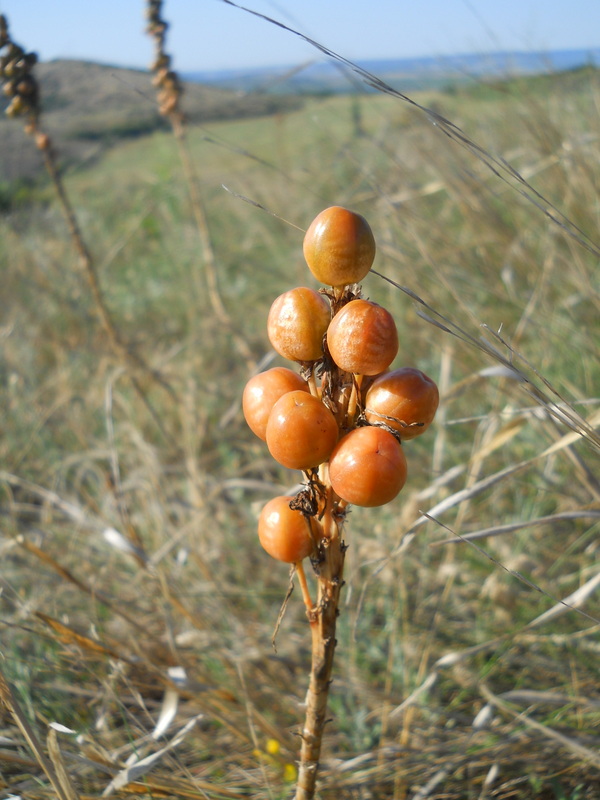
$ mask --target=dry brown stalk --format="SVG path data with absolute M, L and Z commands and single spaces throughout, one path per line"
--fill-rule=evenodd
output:
M 320 511 L 317 515 L 321 520 L 324 535 L 318 542 L 312 563 L 317 582 L 317 599 L 314 605 L 307 601 L 307 589 L 301 585 L 311 631 L 311 663 L 304 724 L 301 735 L 302 741 L 295 800 L 310 800 L 314 799 L 324 729 L 327 721 L 327 706 L 336 646 L 336 626 L 339 613 L 339 602 L 343 581 L 344 558 L 347 547 L 342 538 L 347 503 L 337 496 L 330 485 L 327 465 L 321 465 L 315 484 Z M 334 411 L 340 430 L 347 430 L 353 427 L 359 410 L 357 396 L 360 386 L 351 375 L 338 369 L 331 359 L 326 356 L 324 372 L 321 376 L 323 396 Z M 342 292 L 336 290 L 331 297 L 332 316 L 346 303 L 360 296 L 360 287 L 350 286 Z M 307 380 L 311 393 L 319 396 L 313 367 L 309 369 Z
M 55 766 L 45 753 L 36 733 L 30 724 L 20 707 L 9 684 L 0 671 L 0 708 L 5 707 L 14 720 L 29 748 L 51 784 L 58 799 L 63 800 L 77 800 L 77 795 L 66 773 L 62 770 L 56 771 Z M 55 754 L 56 750 L 52 750 L 51 756 Z
M 298 778 L 295 796 L 296 800 L 311 800 L 314 796 L 324 728 L 327 720 L 327 704 L 336 644 L 336 627 L 340 593 L 343 583 L 344 556 L 346 547 L 341 538 L 341 526 L 336 519 L 330 492 L 330 500 L 323 519 L 325 528 L 331 535 L 319 542 L 317 565 L 318 594 L 315 606 L 307 611 L 311 629 L 312 647 L 311 668 L 306 701 L 306 712 L 304 725 L 301 736 L 302 740 Z
M 56 153 L 50 136 L 43 129 L 40 122 L 41 115 L 39 86 L 33 71 L 37 58 L 36 53 L 26 53 L 23 48 L 11 40 L 6 16 L 0 15 L 0 51 L 4 51 L 0 58 L 0 77 L 4 93 L 12 99 L 6 111 L 9 117 L 25 117 L 25 132 L 33 138 L 43 157 L 45 167 L 53 185 L 74 246 L 78 254 L 81 267 L 87 279 L 95 311 L 113 352 L 131 374 L 135 389 L 157 419 L 135 374 L 142 375 L 150 378 L 164 388 L 174 397 L 174 392 L 167 382 L 124 342 L 103 295 L 94 259 L 85 241 L 58 168 Z
M 186 135 L 186 120 L 180 106 L 183 88 L 176 72 L 171 67 L 171 57 L 165 52 L 165 41 L 168 24 L 161 16 L 162 0 L 148 0 L 147 9 L 148 33 L 155 41 L 155 58 L 151 66 L 154 75 L 153 83 L 156 88 L 160 114 L 169 120 L 177 145 L 193 214 L 200 241 L 202 252 L 207 295 L 217 320 L 229 330 L 241 355 L 251 369 L 255 368 L 256 361 L 245 339 L 236 331 L 230 316 L 223 302 L 219 288 L 217 274 L 217 264 L 210 233 L 210 229 L 204 204 L 198 188 L 198 182 Z

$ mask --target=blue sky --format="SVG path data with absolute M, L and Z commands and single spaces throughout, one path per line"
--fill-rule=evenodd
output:
M 239 0 L 243 4 L 282 21 L 352 60 L 367 58 L 391 58 L 500 50 L 544 50 L 599 47 L 600 43 L 600 0 Z M 35 50 L 43 60 L 61 57 L 78 58 L 145 68 L 151 60 L 152 46 L 144 31 L 144 0 L 0 0 L 0 11 L 7 15 L 14 40 L 29 50 Z M 316 52 L 298 38 L 218 0 L 164 0 L 163 13 L 171 24 L 167 50 L 174 55 L 176 68 L 186 71 L 297 64 L 315 57 Z

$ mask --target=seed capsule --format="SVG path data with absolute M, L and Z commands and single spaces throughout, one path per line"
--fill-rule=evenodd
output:
M 417 368 L 405 367 L 378 376 L 368 389 L 365 399 L 365 415 L 368 422 L 372 424 L 383 423 L 397 431 L 403 440 L 411 439 L 425 432 L 434 418 L 439 402 L 439 391 L 434 381 Z
M 292 391 L 303 391 L 308 393 L 308 387 L 305 381 L 296 373 L 289 369 L 282 367 L 276 367 L 253 376 L 246 385 L 242 397 L 242 410 L 247 423 L 253 432 L 262 440 L 266 440 L 266 429 L 269 416 L 275 403 L 285 394 Z
M 398 346 L 397 330 L 392 316 L 386 309 L 374 303 L 360 299 L 352 301 L 343 307 L 332 320 L 327 332 L 327 342 L 330 353 L 334 361 L 342 370 L 357 374 L 374 375 L 386 370 L 397 354 Z
M 316 397 L 301 391 L 295 391 L 286 394 L 275 403 L 268 420 L 266 431 L 266 442 L 272 457 L 282 465 L 289 468 L 303 470 L 318 466 L 327 460 L 337 441 L 338 435 L 338 425 L 331 411 Z
M 329 474 L 331 485 L 337 495 L 349 503 L 360 506 L 369 507 L 381 506 L 393 500 L 403 487 L 407 476 L 407 465 L 402 447 L 392 434 L 380 428 L 368 426 L 354 429 L 340 440 L 331 455 L 329 465 Z
M 311 271 L 319 282 L 336 287 L 360 282 L 368 273 L 374 260 L 376 248 L 372 231 L 365 219 L 361 215 L 339 206 L 332 206 L 319 213 L 309 227 L 304 238 L 303 248 L 305 259 Z
M 312 530 L 320 529 L 319 523 L 315 519 L 310 520 L 299 511 L 290 509 L 289 503 L 293 498 L 289 496 L 279 496 L 268 502 L 263 508 L 259 518 L 258 533 L 261 544 L 268 554 L 278 560 L 288 563 L 294 563 L 302 560 L 312 553 L 314 546 Z
M 283 293 L 274 301 L 269 312 L 267 323 L 268 337 L 274 349 L 283 357 L 298 362 L 313 362 L 323 357 L 322 341 L 330 321 L 331 313 L 329 304 L 325 297 L 312 289 L 303 287 L 299 287 Z

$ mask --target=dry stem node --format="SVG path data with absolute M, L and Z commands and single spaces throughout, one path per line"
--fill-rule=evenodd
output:
M 184 120 L 183 114 L 180 109 L 180 104 L 183 88 L 176 72 L 171 69 L 171 58 L 164 49 L 168 24 L 161 16 L 162 0 L 148 0 L 147 15 L 148 23 L 146 31 L 155 41 L 155 59 L 150 67 L 154 75 L 153 84 L 158 90 L 157 96 L 160 114 L 175 119 L 181 124 Z

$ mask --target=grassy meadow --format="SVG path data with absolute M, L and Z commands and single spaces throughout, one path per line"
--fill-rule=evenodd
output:
M 0 542 L 1 668 L 20 711 L 59 775 L 65 797 L 98 798 L 109 785 L 114 797 L 286 798 L 293 788 L 311 638 L 297 590 L 292 594 L 272 648 L 272 637 L 288 587 L 288 570 L 263 553 L 256 538 L 256 514 L 267 499 L 293 487 L 301 476 L 278 467 L 241 415 L 241 390 L 253 372 L 282 362 L 271 353 L 265 327 L 269 305 L 286 288 L 314 284 L 302 259 L 302 232 L 320 210 L 335 203 L 361 212 L 371 224 L 378 246 L 375 270 L 363 283 L 363 294 L 385 305 L 396 318 L 401 345 L 395 366 L 415 365 L 437 380 L 443 401 L 428 434 L 405 445 L 410 477 L 399 499 L 380 509 L 353 509 L 347 524 L 348 561 L 318 796 L 324 800 L 360 798 L 600 798 L 600 689 L 598 577 L 600 564 L 600 410 L 598 244 L 598 225 L 600 76 L 587 68 L 573 73 L 425 93 L 414 98 L 464 131 L 485 153 L 507 160 L 530 186 L 499 176 L 419 109 L 383 93 L 305 99 L 302 106 L 268 116 L 192 124 L 187 137 L 206 222 L 204 239 L 196 223 L 176 142 L 167 130 L 119 142 L 88 164 L 65 171 L 64 182 L 98 271 L 104 301 L 125 344 L 151 369 L 140 369 L 111 350 L 59 207 L 47 186 L 0 216 L 1 301 Z M 36 799 L 57 796 L 31 744 L 11 714 L 0 711 L 0 795 Z M 214 260 L 217 300 L 206 276 Z

